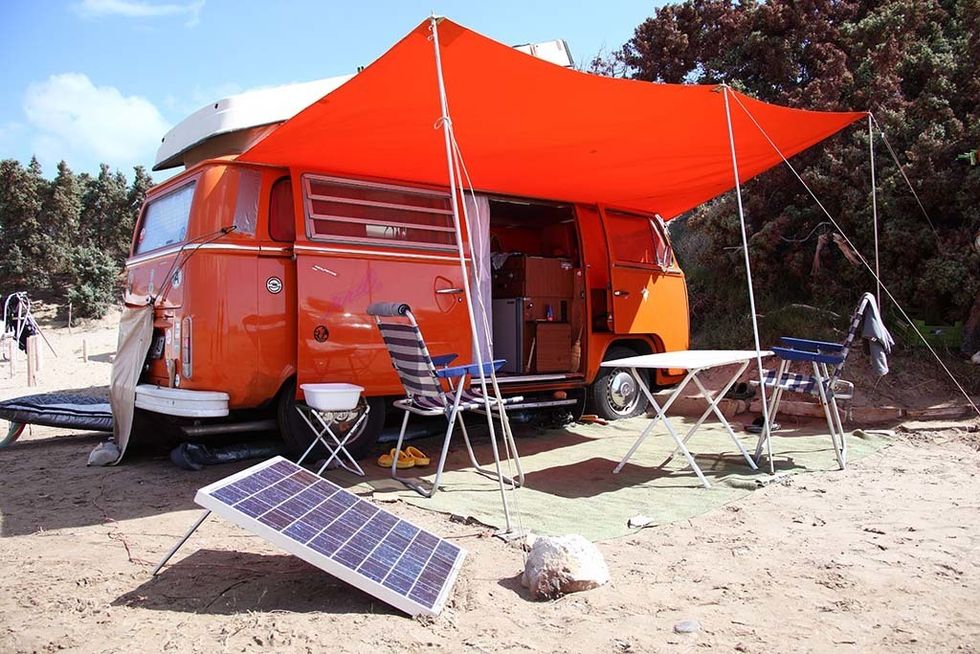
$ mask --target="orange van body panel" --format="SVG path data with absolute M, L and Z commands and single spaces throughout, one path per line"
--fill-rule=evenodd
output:
M 460 363 L 472 362 L 469 318 L 462 289 L 462 270 L 454 252 L 371 245 L 351 245 L 309 237 L 302 179 L 312 171 L 243 164 L 226 159 L 206 161 L 150 190 L 148 203 L 193 181 L 195 188 L 184 242 L 132 256 L 127 263 L 127 290 L 130 296 L 156 298 L 155 328 L 164 338 L 164 356 L 151 360 L 143 382 L 192 390 L 217 390 L 230 394 L 230 409 L 249 409 L 268 405 L 292 375 L 299 383 L 340 381 L 360 384 L 368 396 L 398 396 L 404 394 L 372 316 L 365 314 L 369 303 L 398 300 L 411 305 L 433 355 L 455 353 Z M 594 382 L 608 347 L 626 340 L 652 352 L 688 347 L 687 295 L 683 274 L 676 264 L 662 274 L 618 269 L 611 261 L 600 207 L 575 205 L 580 260 L 574 290 L 578 306 L 569 319 L 583 349 L 578 377 L 507 385 L 512 393 L 576 388 Z M 296 236 L 294 242 L 276 242 L 269 233 L 270 188 L 285 175 L 291 178 Z M 234 224 L 243 171 L 260 175 L 256 234 L 221 230 Z M 177 325 L 183 330 L 190 320 L 191 370 L 184 369 Z M 644 301 L 638 292 L 625 299 L 613 295 L 614 284 L 624 281 L 648 291 Z M 657 383 L 676 381 L 675 371 L 659 371 Z M 179 283 L 160 293 L 179 263 Z M 133 238 L 135 250 L 142 221 L 142 215 Z
M 148 202 L 193 181 L 195 186 L 183 250 L 174 245 L 131 257 L 127 264 L 127 294 L 142 298 L 159 294 L 165 279 L 173 274 L 178 258 L 182 260 L 179 285 L 173 284 L 156 302 L 155 326 L 166 334 L 165 356 L 152 361 L 142 380 L 164 386 L 171 385 L 167 361 L 173 361 L 180 388 L 192 390 L 220 390 L 229 394 L 230 409 L 252 408 L 263 405 L 275 396 L 284 381 L 295 372 L 295 268 L 292 263 L 292 243 L 279 243 L 269 238 L 266 222 L 259 220 L 256 235 L 233 231 L 223 235 L 220 230 L 234 224 L 240 174 L 244 167 L 227 162 L 205 162 L 151 190 Z M 182 367 L 174 327 L 186 318 L 190 318 L 192 359 L 191 375 Z M 282 169 L 248 168 L 259 171 L 263 190 L 287 173 Z M 259 193 L 258 216 L 268 212 L 268 193 Z M 279 293 L 268 292 L 265 280 L 275 277 L 282 281 Z

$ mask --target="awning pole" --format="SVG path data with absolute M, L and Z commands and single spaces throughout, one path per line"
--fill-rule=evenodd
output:
M 452 147 L 451 122 L 441 60 L 438 31 L 439 17 L 434 15 L 429 18 L 433 42 L 441 113 L 440 121 L 443 130 L 451 196 L 451 204 L 459 259 L 462 272 L 462 282 L 473 343 L 480 344 L 466 263 L 457 192 L 456 170 Z M 481 386 L 490 433 L 490 440 L 496 466 L 505 520 L 505 531 L 512 531 L 511 519 L 503 479 L 493 420 L 493 414 L 484 371 L 484 363 L 481 349 L 478 345 L 474 350 L 477 361 Z M 505 412 L 500 411 L 501 421 L 507 420 Z
M 870 159 L 871 191 L 873 218 L 874 249 L 875 267 L 875 277 L 877 285 L 877 290 L 876 297 L 879 310 L 882 310 L 881 299 L 881 288 L 882 284 L 879 269 L 879 247 L 878 224 L 878 218 L 876 198 L 876 173 L 875 169 L 873 121 L 872 117 L 869 112 L 868 120 Z
M 764 374 L 761 353 L 760 341 L 747 238 L 747 232 L 740 186 L 740 180 L 728 94 L 729 90 L 728 85 L 722 84 L 727 127 L 728 131 L 736 194 L 743 245 L 743 251 L 747 275 L 747 280 L 755 348 L 757 353 L 757 366 L 759 377 L 763 418 L 763 437 L 766 443 L 770 474 L 774 474 L 774 466 L 771 443 L 771 428 L 764 379 Z

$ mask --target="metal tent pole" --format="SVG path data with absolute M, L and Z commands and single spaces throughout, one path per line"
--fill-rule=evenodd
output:
M 869 113 L 868 120 L 870 161 L 871 191 L 873 218 L 874 250 L 875 266 L 875 277 L 877 285 L 877 289 L 876 298 L 879 311 L 881 310 L 881 282 L 879 268 L 879 247 L 878 224 L 878 218 L 876 196 L 876 178 L 874 148 L 873 119 Z
M 726 84 L 722 84 L 725 111 L 730 147 L 743 246 L 743 252 L 746 266 L 748 291 L 753 329 L 754 343 L 757 354 L 756 358 L 760 384 L 761 400 L 764 421 L 762 436 L 766 443 L 770 474 L 774 474 L 774 466 L 771 443 L 771 427 L 767 402 L 761 353 L 760 340 L 747 239 L 747 232 L 740 186 L 740 181 L 729 99 L 729 89 Z
M 451 124 L 442 66 L 438 32 L 439 17 L 434 15 L 429 18 L 433 43 L 441 113 L 440 121 L 443 131 L 451 195 L 451 203 L 457 246 L 462 274 L 462 281 L 473 342 L 477 345 L 480 341 L 478 334 L 464 251 L 460 217 L 455 164 L 452 147 Z M 484 372 L 484 363 L 481 349 L 478 345 L 474 350 L 480 375 L 481 388 L 484 399 L 490 433 L 490 440 L 496 466 L 505 519 L 505 528 L 507 532 L 512 531 L 511 519 L 503 479 L 496 439 L 496 434 L 493 424 L 493 415 Z M 505 414 L 501 411 L 502 420 L 506 420 Z

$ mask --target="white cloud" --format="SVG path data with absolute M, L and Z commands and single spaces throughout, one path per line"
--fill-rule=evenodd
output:
M 80 171 L 92 168 L 100 161 L 124 169 L 136 164 L 152 165 L 157 146 L 169 125 L 153 103 L 139 96 L 125 96 L 115 87 L 94 85 L 86 75 L 79 73 L 67 73 L 52 76 L 43 82 L 32 83 L 26 91 L 23 107 L 27 120 L 36 131 L 32 141 L 34 151 L 46 169 L 64 158 Z
M 11 149 L 16 142 L 18 137 L 24 130 L 24 125 L 16 122 L 8 122 L 4 124 L 0 124 L 0 151 L 7 151 Z
M 197 24 L 205 2 L 201 0 L 185 3 L 163 3 L 159 4 L 135 0 L 84 0 L 73 7 L 82 15 L 88 17 L 117 16 L 131 18 L 148 18 L 185 15 L 188 17 L 187 26 L 191 27 Z

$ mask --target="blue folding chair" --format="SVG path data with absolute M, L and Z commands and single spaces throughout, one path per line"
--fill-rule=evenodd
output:
M 776 425 L 776 416 L 784 391 L 815 396 L 819 399 L 825 415 L 839 466 L 842 471 L 846 466 L 846 441 L 837 401 L 852 399 L 854 388 L 852 383 L 841 379 L 844 364 L 869 307 L 874 301 L 874 297 L 866 292 L 852 316 L 847 334 L 842 343 L 835 343 L 788 337 L 779 338 L 783 346 L 770 348 L 781 361 L 777 370 L 764 370 L 762 383 L 773 390 L 769 400 L 769 423 L 771 427 Z M 793 361 L 811 363 L 812 375 L 789 372 L 789 366 Z M 763 447 L 766 443 L 767 430 L 763 429 L 757 444 L 755 455 L 759 461 Z
M 455 424 L 458 421 L 471 462 L 477 472 L 513 486 L 523 485 L 524 477 L 515 443 L 507 420 L 501 420 L 504 444 L 513 454 L 517 476 L 516 481 L 500 473 L 500 461 L 496 446 L 496 441 L 492 441 L 497 472 L 482 467 L 476 459 L 461 412 L 472 411 L 485 414 L 487 402 L 480 390 L 468 388 L 469 379 L 481 372 L 478 364 L 448 366 L 458 355 L 453 354 L 431 357 L 415 318 L 407 304 L 382 301 L 368 306 L 367 313 L 374 316 L 397 373 L 406 393 L 405 399 L 395 401 L 393 405 L 405 411 L 391 467 L 392 477 L 429 498 L 438 490 Z M 401 450 L 410 414 L 426 416 L 446 415 L 448 424 L 433 484 L 428 490 L 413 480 L 397 477 L 397 455 Z M 499 406 L 523 401 L 521 396 L 504 398 L 488 397 L 493 416 L 501 418 Z M 497 360 L 483 363 L 483 375 L 500 368 L 505 360 Z

